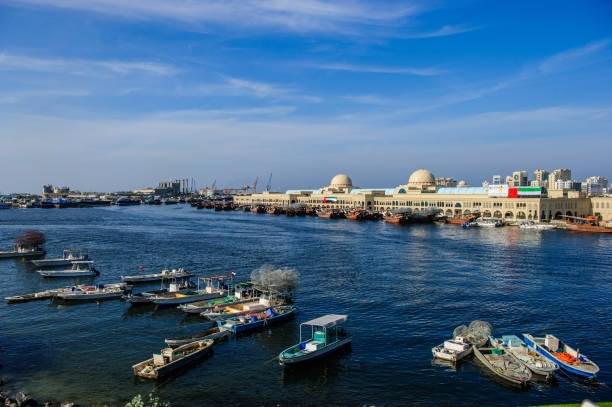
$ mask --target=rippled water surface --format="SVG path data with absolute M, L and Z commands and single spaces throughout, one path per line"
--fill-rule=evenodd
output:
M 39 399 L 67 399 L 83 403 L 108 402 L 119 405 L 135 394 L 153 391 L 174 406 L 230 404 L 447 405 L 528 405 L 585 399 L 612 400 L 612 268 L 612 236 L 582 235 L 559 231 L 545 232 L 521 231 L 516 228 L 465 230 L 451 225 L 399 226 L 313 218 L 291 218 L 236 212 L 198 211 L 187 206 L 143 207 L 120 208 L 0 211 L 0 245 L 8 247 L 24 228 L 38 228 L 48 236 L 47 250 L 53 257 L 68 247 L 87 248 L 101 272 L 98 282 L 116 282 L 121 274 L 134 274 L 139 264 L 152 272 L 167 266 L 188 268 L 204 274 L 232 271 L 247 279 L 252 270 L 264 264 L 295 267 L 301 274 L 296 302 L 300 312 L 294 321 L 216 346 L 214 355 L 180 376 L 158 385 L 133 379 L 131 366 L 163 348 L 163 338 L 196 332 L 201 321 L 172 309 L 157 311 L 132 309 L 122 301 L 63 306 L 42 302 L 0 306 L 0 374 L 11 388 L 24 390 Z M 536 385 L 527 391 L 517 391 L 494 382 L 471 360 L 454 369 L 433 365 L 430 348 L 451 335 L 455 326 L 481 318 L 494 324 L 494 334 L 553 333 L 575 345 L 601 366 L 600 386 L 587 386 L 562 378 L 557 385 Z M 284 371 L 275 359 L 280 351 L 298 341 L 299 322 L 327 313 L 349 313 L 353 342 L 352 351 L 302 369 Z M 25 261 L 0 260 L 0 297 L 36 291 L 69 283 L 41 279 Z

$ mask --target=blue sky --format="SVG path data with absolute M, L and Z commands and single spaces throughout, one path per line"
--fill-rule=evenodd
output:
M 262 0 L 191 1 L 183 0 L 5 0 L 0 6 L 0 191 L 39 191 L 43 183 L 63 184 L 84 190 L 118 190 L 154 185 L 161 179 L 194 177 L 199 184 L 242 185 L 273 172 L 275 189 L 323 186 L 337 172 L 349 173 L 357 185 L 365 187 L 394 186 L 405 182 L 414 168 L 427 167 L 437 176 L 448 176 L 478 184 L 485 178 L 519 169 L 571 167 L 577 180 L 590 175 L 612 175 L 612 4 L 606 1 L 380 1 Z

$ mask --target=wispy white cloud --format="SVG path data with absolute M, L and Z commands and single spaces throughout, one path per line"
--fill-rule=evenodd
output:
M 168 76 L 176 74 L 178 71 L 174 66 L 147 61 L 96 60 L 80 59 L 42 58 L 23 55 L 18 55 L 7 53 L 0 53 L 0 70 L 31 71 L 53 73 L 65 73 L 77 75 L 139 75 Z
M 479 29 L 479 27 L 456 25 L 445 25 L 440 28 L 436 30 L 432 31 L 416 33 L 409 34 L 401 36 L 404 38 L 424 39 L 429 38 L 443 37 L 456 35 L 474 31 Z
M 593 57 L 597 55 L 602 51 L 607 48 L 610 42 L 609 39 L 603 39 L 601 40 L 592 42 L 581 47 L 570 49 L 553 55 L 539 63 L 537 67 L 538 72 L 545 74 L 550 74 L 571 69 L 588 64 L 593 63 Z
M 344 99 L 350 101 L 362 104 L 371 105 L 386 105 L 391 102 L 389 98 L 379 95 L 375 95 L 369 94 L 371 95 L 347 95 L 343 96 Z
M 194 96 L 247 96 L 261 99 L 278 100 L 290 100 L 301 101 L 311 103 L 318 103 L 323 100 L 319 97 L 305 94 L 297 87 L 281 85 L 241 78 L 233 77 L 223 77 L 221 82 L 194 85 L 178 88 L 176 92 L 181 95 Z
M 172 20 L 189 23 L 214 24 L 242 28 L 277 28 L 298 32 L 337 32 L 354 33 L 357 27 L 389 26 L 398 25 L 407 18 L 420 12 L 421 8 L 413 1 L 384 0 L 373 4 L 362 0 L 338 0 L 334 1 L 318 0 L 211 0 L 195 1 L 173 0 L 90 0 L 86 1 L 76 0 L 9 0 L 14 3 L 72 9 L 137 19 L 153 19 Z
M 63 89 L 35 89 L 37 90 L 15 91 L 14 92 L 8 91 L 4 91 L 0 92 L 0 104 L 11 104 L 34 100 L 52 98 L 77 97 L 83 97 L 91 95 L 90 91 L 75 89 L 77 90 Z
M 359 73 L 390 74 L 424 76 L 436 76 L 445 74 L 447 71 L 434 67 L 400 67 L 378 66 L 361 65 L 345 63 L 316 63 L 314 64 L 304 64 L 305 67 L 314 69 L 338 71 L 345 71 Z

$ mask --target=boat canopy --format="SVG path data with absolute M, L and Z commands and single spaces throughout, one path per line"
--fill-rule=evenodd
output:
M 306 322 L 302 323 L 302 325 L 318 326 L 326 328 L 330 328 L 336 325 L 346 322 L 348 316 L 346 315 L 329 314 Z

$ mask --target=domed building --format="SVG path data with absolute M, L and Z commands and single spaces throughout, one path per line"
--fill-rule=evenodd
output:
M 428 170 L 424 169 L 418 169 L 410 175 L 407 186 L 409 190 L 422 190 L 431 187 L 435 187 L 436 183 L 434 175 Z
M 324 188 L 325 191 L 334 192 L 349 192 L 353 187 L 352 179 L 348 175 L 340 173 L 336 175 L 332 178 L 328 187 Z

